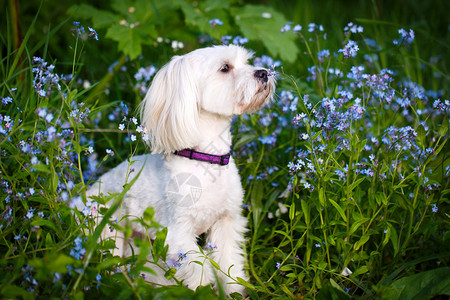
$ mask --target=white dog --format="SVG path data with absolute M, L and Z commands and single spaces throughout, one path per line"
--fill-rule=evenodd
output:
M 141 120 L 149 134 L 152 154 L 133 157 L 135 171 L 129 181 L 142 169 L 140 176 L 125 196 L 119 216 L 119 209 L 114 218 L 119 218 L 125 215 L 141 216 L 148 206 L 154 207 L 156 221 L 168 229 L 166 241 L 168 248 L 167 262 L 179 260 L 179 252 L 188 253 L 174 276 L 193 289 L 200 285 L 215 284 L 215 277 L 208 262 L 202 266 L 192 261 L 206 261 L 200 254 L 197 242 L 199 235 L 205 233 L 207 245 L 215 250 L 210 256 L 226 274 L 229 270 L 232 278 L 240 277 L 245 279 L 243 242 L 246 229 L 246 218 L 240 213 L 244 194 L 235 162 L 230 156 L 231 140 L 230 128 L 232 115 L 253 112 L 271 99 L 275 88 L 275 79 L 268 70 L 249 65 L 247 61 L 253 55 L 242 47 L 231 45 L 199 49 L 182 56 L 176 56 L 156 74 L 141 107 Z M 105 174 L 87 191 L 87 196 L 112 193 L 121 193 L 128 169 L 128 162 L 123 162 L 119 166 Z M 244 293 L 245 289 L 226 276 L 218 275 L 227 293 L 237 292 Z M 129 241 L 124 241 L 120 235 L 115 243 L 122 255 L 127 251 Z M 167 284 L 166 278 L 162 275 L 151 279 L 158 283 Z M 133 230 L 144 235 L 151 234 L 136 226 Z M 114 232 L 107 235 L 114 236 Z

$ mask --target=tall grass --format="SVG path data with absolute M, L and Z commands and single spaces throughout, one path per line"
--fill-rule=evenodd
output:
M 399 33 L 401 18 L 384 20 L 379 8 L 373 4 L 375 19 L 366 13 L 356 24 L 349 25 L 345 15 L 332 16 L 333 5 L 299 4 L 291 13 L 288 2 L 285 14 L 297 22 L 266 34 L 272 39 L 293 42 L 299 54 L 292 63 L 278 62 L 261 54 L 267 45 L 251 38 L 249 45 L 257 50 L 254 63 L 279 71 L 277 98 L 255 114 L 236 117 L 234 128 L 234 155 L 240 168 L 250 229 L 246 242 L 249 282 L 237 281 L 246 287 L 251 299 L 297 298 L 312 299 L 386 298 L 395 299 L 448 295 L 449 262 L 448 239 L 449 146 L 447 142 L 450 108 L 445 57 L 449 48 L 436 38 L 436 46 L 423 49 L 428 27 L 419 22 L 413 39 L 407 26 Z M 1 256 L 0 294 L 6 298 L 54 297 L 59 298 L 225 298 L 210 287 L 202 287 L 194 292 L 183 286 L 155 287 L 146 281 L 145 273 L 152 268 L 166 268 L 168 277 L 176 275 L 176 265 L 161 265 L 157 258 L 165 259 L 165 230 L 155 224 L 151 207 L 141 216 L 130 217 L 124 227 L 109 219 L 133 181 L 128 182 L 120 194 L 86 200 L 85 189 L 101 174 L 119 162 L 128 160 L 132 169 L 133 154 L 145 152 L 141 127 L 132 117 L 154 71 L 148 64 L 149 57 L 156 68 L 181 51 L 164 42 L 149 45 L 151 56 L 130 59 L 99 33 L 99 42 L 87 27 L 87 20 L 78 25 L 66 18 L 36 37 L 43 16 L 49 13 L 45 2 L 24 33 L 20 47 L 12 37 L 17 18 L 8 12 L 1 36 L 0 174 L 1 196 L 0 234 Z M 212 28 L 200 18 L 188 20 L 189 6 L 178 10 L 160 6 L 154 13 L 161 20 L 185 23 L 186 48 L 198 46 L 198 34 L 205 31 L 217 39 L 221 33 L 238 34 L 249 24 L 231 21 L 222 28 Z M 114 256 L 114 240 L 98 241 L 104 228 L 121 231 L 128 237 L 132 222 L 160 230 L 153 243 L 148 239 L 134 239 L 136 253 L 126 258 Z M 328 10 L 329 24 L 322 26 L 314 19 L 318 9 Z M 225 11 L 240 13 L 246 7 L 233 6 Z M 104 220 L 96 226 L 93 215 L 104 214 Z M 71 209 L 67 203 L 80 201 L 81 209 Z M 114 203 L 109 210 L 97 206 L 107 201 Z M 101 61 L 108 61 L 109 70 L 101 72 Z M 389 13 L 401 16 L 400 7 Z M 150 252 L 155 260 L 148 264 L 147 257 Z M 54 41 L 64 41 L 61 48 Z M 167 28 L 154 27 L 165 33 Z

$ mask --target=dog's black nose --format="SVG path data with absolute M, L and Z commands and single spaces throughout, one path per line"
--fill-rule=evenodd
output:
M 267 70 L 262 69 L 260 70 L 255 71 L 254 75 L 255 77 L 256 78 L 261 81 L 265 83 L 268 81 L 268 74 Z

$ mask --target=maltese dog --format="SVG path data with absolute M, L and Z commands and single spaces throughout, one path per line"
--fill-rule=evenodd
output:
M 175 277 L 194 290 L 198 285 L 216 284 L 216 275 L 228 295 L 234 292 L 245 293 L 244 287 L 236 283 L 236 277 L 247 279 L 244 269 L 245 260 L 243 246 L 247 220 L 241 212 L 244 193 L 236 165 L 230 154 L 232 140 L 230 129 L 233 115 L 253 112 L 272 99 L 275 87 L 275 79 L 269 70 L 248 65 L 248 61 L 253 54 L 240 46 L 230 45 L 202 48 L 181 56 L 176 56 L 156 74 L 141 106 L 141 121 L 147 131 L 152 154 L 133 157 L 133 168 L 137 171 L 130 174 L 127 160 L 101 177 L 87 192 L 87 197 L 122 192 L 125 181 L 138 177 L 124 197 L 120 207 L 112 217 L 119 220 L 127 215 L 141 217 L 148 206 L 154 207 L 155 220 L 167 230 L 166 243 L 168 250 L 165 265 L 178 268 Z M 105 230 L 106 237 L 116 238 L 117 251 L 122 255 L 130 255 L 132 242 L 124 239 L 123 233 Z M 204 251 L 222 270 L 216 274 L 210 262 L 200 250 L 197 239 L 204 233 Z M 173 282 L 164 278 L 164 270 L 154 270 L 158 275 L 150 275 L 150 281 L 159 284 L 169 284 Z M 155 232 L 148 232 L 137 223 L 133 223 L 133 236 L 155 236 Z

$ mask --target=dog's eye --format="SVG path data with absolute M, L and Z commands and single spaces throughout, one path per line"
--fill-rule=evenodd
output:
M 226 64 L 222 66 L 220 70 L 220 71 L 224 73 L 228 73 L 230 70 L 230 66 L 227 64 Z

